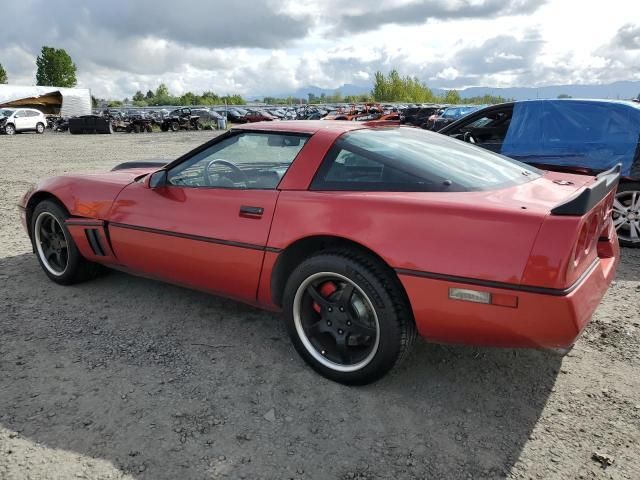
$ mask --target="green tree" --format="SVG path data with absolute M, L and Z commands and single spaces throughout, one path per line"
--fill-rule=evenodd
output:
M 154 97 L 155 96 L 153 91 L 152 90 L 148 90 L 145 96 L 147 100 L 152 100 Z
M 7 74 L 5 70 L 2 65 L 1 63 L 0 66 L 0 84 L 6 84 L 8 83 L 8 79 Z
M 36 80 L 37 85 L 41 85 L 63 87 L 73 87 L 77 85 L 76 72 L 76 67 L 68 53 L 63 49 L 59 49 L 43 46 L 40 54 L 37 58 L 36 63 L 37 67 Z
M 385 76 L 381 71 L 376 71 L 374 76 L 375 80 L 374 85 L 372 92 L 372 95 L 376 101 L 386 101 L 389 97 L 389 91 L 390 89 L 387 80 Z
M 134 95 L 132 98 L 134 102 L 140 102 L 145 100 L 145 96 L 144 95 L 139 89 Z
M 569 99 L 573 97 L 567 94 L 561 94 L 556 97 L 559 99 Z
M 157 88 L 155 93 L 155 97 L 166 97 L 170 96 L 170 94 L 167 86 L 163 83 L 161 83 Z
M 459 92 L 456 90 L 448 90 L 444 98 L 444 103 L 453 104 L 458 104 L 461 102 L 461 98 Z

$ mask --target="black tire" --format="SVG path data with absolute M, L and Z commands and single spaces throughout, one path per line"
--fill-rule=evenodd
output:
M 42 123 L 38 123 L 36 126 L 36 133 L 39 134 L 43 134 L 45 130 L 45 125 Z
M 57 284 L 70 285 L 94 278 L 104 270 L 100 265 L 87 261 L 79 252 L 64 222 L 69 216 L 65 210 L 57 203 L 51 200 L 45 200 L 36 205 L 31 220 L 31 238 L 38 261 L 46 275 Z M 61 254 L 62 262 L 54 264 L 52 260 L 44 260 L 45 254 L 45 241 L 39 242 L 43 237 L 35 230 L 47 221 L 51 222 L 51 217 L 55 218 L 66 243 L 66 256 Z M 51 270 L 57 270 L 57 274 Z M 64 262 L 64 268 L 61 267 Z
M 415 339 L 416 330 L 410 307 L 397 277 L 377 260 L 359 252 L 348 250 L 322 252 L 309 258 L 296 267 L 290 276 L 285 287 L 283 302 L 287 329 L 294 346 L 302 358 L 317 372 L 331 380 L 348 385 L 364 385 L 378 380 L 406 357 Z M 317 293 L 327 286 L 325 278 L 335 278 L 339 284 L 344 278 L 344 283 L 322 300 L 333 302 L 320 305 L 309 292 L 311 287 Z M 330 355 L 345 358 L 338 345 L 338 337 L 344 338 L 342 352 L 348 349 L 350 361 L 337 361 Z M 353 285 L 346 304 L 342 297 L 349 284 Z M 327 305 L 348 305 L 348 313 L 340 306 L 340 313 Z M 359 330 L 363 325 L 368 332 L 376 332 L 377 340 Z M 350 341 L 364 338 L 363 344 L 352 346 Z M 366 325 L 358 312 L 365 311 L 368 321 Z M 307 329 L 316 332 L 307 337 Z M 357 310 L 353 302 L 359 302 Z M 354 360 L 354 354 L 360 355 Z
M 640 182 L 626 182 L 619 185 L 616 195 L 616 203 L 614 204 L 613 219 L 618 235 L 620 245 L 629 248 L 640 248 Z
M 172 123 L 171 121 L 170 127 L 171 131 L 176 132 L 180 129 L 180 126 L 178 122 L 174 121 Z
M 163 132 L 167 132 L 169 130 L 169 126 L 165 123 L 162 123 L 160 127 L 161 131 Z
M 15 126 L 12 124 L 7 124 L 4 129 L 5 134 L 10 135 L 14 135 L 16 132 Z
M 202 128 L 204 128 L 202 123 L 198 122 L 196 122 L 195 125 L 195 130 L 199 131 L 204 129 Z

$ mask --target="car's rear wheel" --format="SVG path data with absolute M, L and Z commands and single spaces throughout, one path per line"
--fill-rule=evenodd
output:
M 620 185 L 616 194 L 613 209 L 613 221 L 616 229 L 620 244 L 626 247 L 640 248 L 640 183 L 636 182 L 631 182 Z
M 415 338 L 415 325 L 408 305 L 397 279 L 375 260 L 365 255 L 348 251 L 337 251 L 318 254 L 301 263 L 293 272 L 287 282 L 283 302 L 289 334 L 297 351 L 310 366 L 325 377 L 344 384 L 367 384 L 379 379 L 397 364 L 408 352 Z
M 4 128 L 5 134 L 9 135 L 13 135 L 17 132 L 16 131 L 15 127 L 11 124 L 7 124 Z
M 31 230 L 31 236 L 38 260 L 46 275 L 55 282 L 64 285 L 69 285 L 95 277 L 101 270 L 100 266 L 84 259 L 78 250 L 65 224 L 68 214 L 57 203 L 50 200 L 44 200 L 35 207 L 32 217 Z
M 170 128 L 173 132 L 177 132 L 179 130 L 180 126 L 178 122 L 174 121 L 175 122 L 171 122 L 170 127 Z

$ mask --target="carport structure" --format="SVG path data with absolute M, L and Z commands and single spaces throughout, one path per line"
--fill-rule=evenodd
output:
M 91 114 L 91 96 L 90 89 L 68 88 L 41 86 L 30 86 L 0 85 L 0 107 L 25 108 L 34 108 L 39 110 L 46 114 L 51 114 L 60 115 L 64 117 L 87 115 Z

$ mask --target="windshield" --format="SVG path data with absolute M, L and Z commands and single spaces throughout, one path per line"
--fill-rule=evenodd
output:
M 352 131 L 342 136 L 340 140 L 340 149 L 356 155 L 371 168 L 372 162 L 379 165 L 384 170 L 395 169 L 394 181 L 403 183 L 402 189 L 413 191 L 470 191 L 494 189 L 525 183 L 539 177 L 541 172 L 533 167 L 446 136 L 413 128 L 378 128 Z
M 13 112 L 13 110 L 7 109 L 1 109 L 0 112 L 0 116 L 3 117 L 9 117 Z
M 459 108 L 452 108 L 444 111 L 442 115 L 443 118 L 455 118 L 461 115 L 461 109 Z

